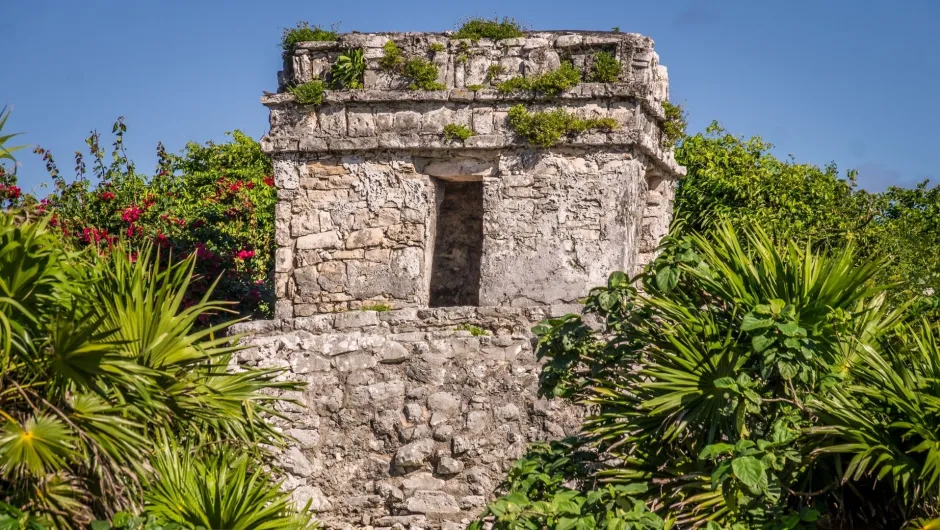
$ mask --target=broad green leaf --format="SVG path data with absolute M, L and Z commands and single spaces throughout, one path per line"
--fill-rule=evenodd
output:
M 766 489 L 768 483 L 766 473 L 764 468 L 760 461 L 756 458 L 751 456 L 742 456 L 732 460 L 731 465 L 734 476 L 744 484 L 753 494 L 757 494 Z

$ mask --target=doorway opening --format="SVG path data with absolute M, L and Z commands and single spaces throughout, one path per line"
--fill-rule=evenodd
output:
M 438 191 L 443 194 L 443 199 L 439 202 L 431 270 L 429 307 L 479 306 L 479 299 L 483 242 L 483 181 L 460 181 L 438 180 Z

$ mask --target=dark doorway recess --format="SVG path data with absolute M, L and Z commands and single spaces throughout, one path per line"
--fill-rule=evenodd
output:
M 483 183 L 479 181 L 473 182 L 457 182 L 440 180 L 443 197 L 438 211 L 430 285 L 430 307 L 469 306 L 479 306 L 480 273 L 483 239 Z

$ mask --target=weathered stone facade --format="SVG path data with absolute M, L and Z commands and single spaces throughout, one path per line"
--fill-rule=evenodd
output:
M 528 329 L 541 319 L 577 309 L 572 306 L 540 308 L 477 308 L 473 307 L 395 310 L 387 312 L 357 311 L 237 325 L 236 331 L 251 335 L 244 342 L 250 347 L 237 355 L 243 365 L 288 369 L 285 377 L 306 383 L 306 390 L 293 396 L 299 404 L 283 408 L 286 419 L 278 422 L 298 442 L 279 457 L 288 474 L 286 485 L 301 506 L 309 500 L 324 524 L 332 527 L 414 525 L 424 528 L 466 520 L 479 512 L 503 477 L 509 463 L 522 455 L 528 442 L 559 438 L 575 432 L 581 417 L 579 409 L 537 397 L 538 370 Z M 466 323 L 488 330 L 481 337 L 457 328 Z
M 271 130 L 261 145 L 273 158 L 279 200 L 276 213 L 276 320 L 239 325 L 249 349 L 239 354 L 239 363 L 287 369 L 285 376 L 308 384 L 285 411 L 284 429 L 298 441 L 279 457 L 288 473 L 286 484 L 300 502 L 309 501 L 329 526 L 446 526 L 468 521 L 482 508 L 509 466 L 529 442 L 562 437 L 580 425 L 581 410 L 537 397 L 538 368 L 530 327 L 543 318 L 577 309 L 571 304 L 615 270 L 636 271 L 651 258 L 670 221 L 675 179 L 683 172 L 662 142 L 663 102 L 668 96 L 668 79 L 647 37 L 620 33 L 543 32 L 497 42 L 452 40 L 447 34 L 347 34 L 335 42 L 301 43 L 286 59 L 279 93 L 262 98 L 271 111 Z M 585 118 L 613 118 L 618 126 L 610 132 L 586 132 L 549 148 L 535 148 L 516 136 L 507 123 L 508 108 L 520 102 L 532 112 L 561 108 Z M 554 97 L 499 93 L 493 82 L 551 71 L 568 60 L 588 78 L 594 55 L 608 51 L 623 65 L 617 83 L 582 83 Z M 343 50 L 361 46 L 367 61 L 363 90 L 328 90 L 320 106 L 302 106 L 285 90 L 288 85 L 328 77 L 330 65 Z M 391 39 L 408 55 L 430 58 L 438 66 L 444 91 L 412 91 L 404 80 L 379 68 L 383 45 Z M 468 127 L 476 134 L 464 141 L 445 141 L 442 128 L 451 123 Z M 466 323 L 488 330 L 484 336 L 457 329 Z M 362 310 L 379 303 L 390 305 L 393 311 Z
M 523 306 L 573 302 L 590 286 L 601 283 L 611 270 L 636 271 L 648 258 L 668 226 L 674 179 L 681 171 L 670 152 L 661 147 L 662 100 L 668 96 L 668 81 L 648 38 L 632 34 L 590 33 L 535 33 L 526 38 L 476 42 L 451 40 L 443 34 L 348 34 L 338 42 L 304 43 L 288 59 L 282 83 L 296 83 L 326 76 L 335 57 L 348 47 L 363 46 L 367 60 L 364 90 L 327 91 L 320 107 L 298 105 L 288 92 L 263 98 L 271 112 L 271 130 L 261 144 L 273 156 L 280 201 L 277 208 L 277 315 L 282 318 L 358 308 L 365 304 L 387 301 L 396 307 L 432 306 L 432 293 L 460 280 L 452 275 L 459 271 L 479 280 L 477 292 L 462 295 L 480 306 Z M 589 74 L 591 60 L 598 51 L 609 51 L 623 62 L 618 83 L 583 83 L 551 99 L 522 94 L 503 94 L 491 87 L 469 91 L 466 86 L 483 83 L 491 65 L 501 66 L 499 79 L 554 70 L 563 58 Z M 508 108 L 521 101 L 533 111 L 564 108 L 586 118 L 613 117 L 619 127 L 610 133 L 585 133 L 551 149 L 532 149 L 507 126 Z M 412 91 L 377 65 L 390 38 L 407 54 L 434 58 L 445 91 Z M 465 237 L 468 247 L 442 249 L 441 206 L 454 182 L 475 183 L 467 196 L 483 197 L 476 213 L 483 221 L 445 219 L 444 234 L 476 230 Z M 441 131 L 449 123 L 467 126 L 477 134 L 463 142 L 445 141 Z M 444 296 L 441 303 L 455 303 L 454 296 Z M 435 43 L 446 51 L 429 52 Z

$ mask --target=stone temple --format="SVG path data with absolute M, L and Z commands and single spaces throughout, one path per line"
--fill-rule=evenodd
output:
M 435 33 L 345 34 L 338 41 L 301 43 L 286 57 L 277 94 L 264 96 L 272 127 L 261 143 L 273 160 L 278 197 L 276 209 L 276 319 L 238 325 L 249 348 L 239 354 L 240 364 L 285 368 L 285 378 L 308 383 L 284 411 L 283 429 L 295 439 L 279 457 L 287 473 L 285 485 L 302 504 L 309 500 L 326 526 L 457 528 L 470 521 L 492 497 L 510 464 L 534 441 L 562 438 L 578 429 L 580 409 L 536 395 L 539 366 L 529 328 L 543 318 L 579 311 L 576 301 L 615 270 L 636 272 L 651 259 L 670 222 L 675 180 L 684 172 L 662 140 L 663 103 L 668 97 L 668 79 L 649 38 L 637 34 L 563 31 L 527 33 L 523 38 L 470 41 Z M 584 118 L 613 118 L 617 128 L 569 136 L 550 148 L 532 146 L 508 125 L 508 110 L 521 102 L 529 112 L 562 109 Z M 526 92 L 502 93 L 494 87 L 509 78 L 538 76 L 569 62 L 589 80 L 597 53 L 608 52 L 622 64 L 618 80 L 605 83 L 583 82 L 553 97 Z M 361 47 L 366 61 L 363 89 L 326 91 L 320 105 L 300 105 L 286 87 L 316 79 L 329 80 L 331 65 L 342 52 Z M 406 57 L 426 58 L 436 65 L 442 90 L 413 90 L 400 74 L 384 70 L 379 64 L 391 39 Z M 447 124 L 463 125 L 475 133 L 465 140 L 446 140 L 442 132 Z

